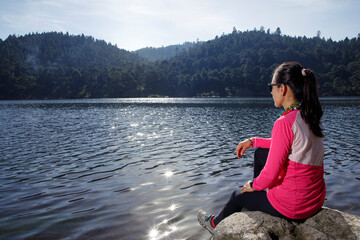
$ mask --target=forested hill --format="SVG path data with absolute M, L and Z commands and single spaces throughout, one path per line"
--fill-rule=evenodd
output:
M 145 60 L 135 53 L 128 52 L 103 41 L 84 36 L 72 36 L 68 34 L 56 33 L 31 34 L 19 37 L 10 36 L 5 40 L 0 40 L 0 99 L 29 99 L 74 98 L 125 97 L 145 97 L 153 95 L 181 97 L 204 96 L 269 96 L 266 85 L 271 79 L 275 66 L 285 61 L 298 61 L 306 67 L 314 69 L 320 85 L 319 89 L 321 96 L 360 96 L 360 38 L 346 39 L 338 42 L 317 37 L 310 38 L 282 36 L 280 29 L 272 33 L 263 30 L 240 32 L 235 29 L 232 33 L 218 37 L 205 43 L 195 44 L 190 48 L 167 60 L 153 62 Z
M 120 49 L 116 46 L 101 40 L 95 40 L 93 37 L 81 35 L 77 36 L 55 32 L 32 34 L 18 37 L 14 35 L 9 36 L 5 41 L 0 40 L 0 99 L 65 98 L 105 97 L 106 93 L 101 89 L 111 88 L 105 80 L 110 78 L 117 82 L 119 78 L 114 71 L 113 76 L 109 76 L 111 68 L 124 68 L 130 65 L 133 66 L 142 64 L 144 61 L 141 57 L 128 51 Z M 111 96 L 118 96 L 116 92 Z
M 168 46 L 159 48 L 149 47 L 144 48 L 134 51 L 136 53 L 140 56 L 148 60 L 153 61 L 158 61 L 167 60 L 182 52 L 183 52 L 194 46 L 195 44 L 199 44 L 199 42 L 195 43 L 190 42 L 186 42 L 182 44 L 172 45 Z
M 104 40 L 96 40 L 92 37 L 82 35 L 72 36 L 63 33 L 51 32 L 52 33 L 32 34 L 19 37 L 11 36 L 1 44 L 1 53 L 2 59 L 6 59 L 12 61 L 16 59 L 18 64 L 24 63 L 32 66 L 36 68 L 38 66 L 56 66 L 80 68 L 102 65 L 105 66 L 117 66 L 129 63 L 140 63 L 139 58 L 135 55 L 125 50 L 122 50 L 115 46 L 105 42 Z
M 315 72 L 320 86 L 319 91 L 322 96 L 339 96 L 360 95 L 360 38 L 347 39 L 337 42 L 316 37 L 311 38 L 282 36 L 279 28 L 273 33 L 263 31 L 265 30 L 240 32 L 235 30 L 230 34 L 215 38 L 173 58 L 170 62 L 175 69 L 171 70 L 176 73 L 178 88 L 188 93 L 190 88 L 194 91 L 190 95 L 201 93 L 205 95 L 236 96 L 264 96 L 269 93 L 265 87 L 270 81 L 275 67 L 285 61 L 298 61 L 306 68 L 312 68 Z

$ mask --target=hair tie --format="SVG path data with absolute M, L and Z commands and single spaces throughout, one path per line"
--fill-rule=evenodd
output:
M 305 78 L 306 76 L 306 72 L 304 67 L 301 71 L 302 74 Z

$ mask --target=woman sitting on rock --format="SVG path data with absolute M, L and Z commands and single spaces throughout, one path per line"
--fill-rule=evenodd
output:
M 201 225 L 212 233 L 217 224 L 230 215 L 245 208 L 250 211 L 260 211 L 292 221 L 298 221 L 310 217 L 319 211 L 324 203 L 326 190 L 323 175 L 324 171 L 323 164 L 324 151 L 323 142 L 323 134 L 320 122 L 323 112 L 318 97 L 317 83 L 312 70 L 303 68 L 298 62 L 286 62 L 277 67 L 273 75 L 272 83 L 268 84 L 276 107 L 284 107 L 284 111 L 274 124 L 270 138 L 263 138 L 253 137 L 238 144 L 236 151 L 239 159 L 249 147 L 257 147 L 254 158 L 254 180 L 246 183 L 240 191 L 234 191 L 230 198 L 216 217 L 199 209 L 198 220 Z

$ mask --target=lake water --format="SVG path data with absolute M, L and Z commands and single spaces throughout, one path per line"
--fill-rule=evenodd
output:
M 230 193 L 252 177 L 252 162 L 254 149 L 249 149 L 244 158 L 236 159 L 235 150 L 238 142 L 251 136 L 269 137 L 273 123 L 282 110 L 274 108 L 272 98 L 258 99 L 213 98 L 209 99 L 115 99 L 36 101 L 0 101 L 0 239 L 209 239 L 209 233 L 198 225 L 196 215 L 199 208 L 216 213 L 228 198 Z M 360 216 L 360 98 L 341 99 L 340 98 L 321 99 L 324 112 L 322 121 L 325 132 L 325 176 L 327 187 L 327 195 L 325 206 L 331 207 Z

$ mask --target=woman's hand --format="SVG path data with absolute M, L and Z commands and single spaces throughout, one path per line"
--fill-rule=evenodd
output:
M 239 143 L 236 149 L 237 157 L 240 158 L 241 158 L 247 149 L 251 147 L 251 143 L 249 139 L 247 139 Z
M 252 181 L 249 181 L 242 187 L 241 192 L 242 194 L 246 192 L 254 192 L 255 190 L 250 186 L 250 182 Z

